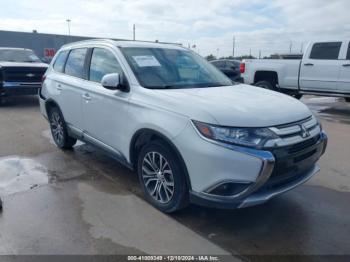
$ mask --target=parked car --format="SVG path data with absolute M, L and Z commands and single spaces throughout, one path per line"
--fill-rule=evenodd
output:
M 237 60 L 223 59 L 219 59 L 221 60 L 213 60 L 209 62 L 211 63 L 215 66 L 227 76 L 232 80 L 238 82 L 242 82 L 242 80 L 240 70 L 240 64 L 241 62 Z
M 49 121 L 54 141 L 60 149 L 72 148 L 78 139 L 103 149 L 131 169 L 136 171 L 147 200 L 163 212 L 172 212 L 192 203 L 215 207 L 239 208 L 260 204 L 307 181 L 320 169 L 315 164 L 326 149 L 327 137 L 317 119 L 305 105 L 290 96 L 256 87 L 240 84 L 234 85 L 230 79 L 197 54 L 180 46 L 152 43 L 104 40 L 91 40 L 66 45 L 59 50 L 45 75 L 41 91 L 39 92 L 41 112 Z
M 6 98 L 10 96 L 25 95 L 34 95 L 38 94 L 38 90 L 41 85 L 42 78 L 48 66 L 47 64 L 42 63 L 32 50 L 28 49 L 18 48 L 6 48 L 0 47 L 0 98 L 1 102 Z
M 241 66 L 241 71 L 244 83 L 251 84 L 265 88 L 291 94 L 298 98 L 305 94 L 309 94 L 331 96 L 338 96 L 345 97 L 347 101 L 350 101 L 350 47 L 349 40 L 344 41 L 315 42 L 311 42 L 308 46 L 301 60 L 273 60 L 269 59 L 257 60 L 245 60 Z

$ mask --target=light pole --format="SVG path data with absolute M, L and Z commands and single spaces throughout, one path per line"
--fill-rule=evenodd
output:
M 70 26 L 71 20 L 69 19 L 66 20 L 68 27 L 68 33 L 69 37 L 71 34 L 70 30 Z
M 133 41 L 135 41 L 136 37 L 136 26 L 137 25 L 133 24 Z

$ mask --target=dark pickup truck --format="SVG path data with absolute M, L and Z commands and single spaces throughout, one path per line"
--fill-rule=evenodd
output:
M 1 102 L 8 97 L 24 95 L 34 95 L 38 94 L 38 90 L 41 86 L 42 78 L 48 66 L 39 59 L 32 50 L 20 48 L 0 48 L 0 102 Z

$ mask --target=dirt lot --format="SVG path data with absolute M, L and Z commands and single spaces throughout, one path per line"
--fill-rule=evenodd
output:
M 242 259 L 249 255 L 273 254 L 350 255 L 350 211 L 349 207 L 350 185 L 350 103 L 345 103 L 342 99 L 309 97 L 303 100 L 320 118 L 329 138 L 328 150 L 320 161 L 321 171 L 305 185 L 274 199 L 265 205 L 239 210 L 218 210 L 194 206 L 188 208 L 170 216 L 160 213 L 144 201 L 134 174 L 103 153 L 90 146 L 80 143 L 71 151 L 64 152 L 57 149 L 51 140 L 47 122 L 40 115 L 36 97 L 17 98 L 13 103 L 0 108 L 0 194 L 4 199 L 4 210 L 0 215 L 0 254 L 218 254 L 233 254 Z

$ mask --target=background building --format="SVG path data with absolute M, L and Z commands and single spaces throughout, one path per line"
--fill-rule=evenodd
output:
M 34 31 L 30 33 L 26 32 L 4 31 L 0 30 L 0 47 L 13 47 L 28 48 L 33 50 L 42 60 L 47 62 L 51 60 L 55 53 L 62 45 L 72 42 L 89 39 L 92 37 L 88 37 L 72 36 L 64 35 L 48 34 L 38 33 Z
M 32 49 L 42 60 L 46 62 L 50 62 L 57 50 L 59 50 L 61 46 L 71 42 L 73 42 L 95 38 L 96 37 L 73 36 L 65 35 L 49 34 L 39 33 L 34 30 L 33 32 L 28 32 L 6 31 L 0 30 L 0 47 L 16 47 Z M 114 39 L 117 40 L 127 40 L 125 39 Z

